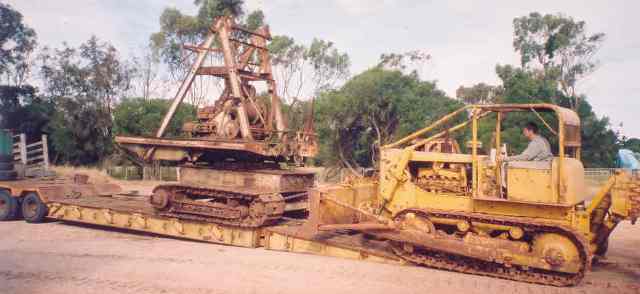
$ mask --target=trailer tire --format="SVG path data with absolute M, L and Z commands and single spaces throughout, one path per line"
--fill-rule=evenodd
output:
M 7 221 L 16 219 L 18 213 L 19 205 L 18 200 L 14 197 L 6 190 L 2 189 L 0 192 L 0 221 Z
M 0 171 L 10 171 L 14 170 L 14 166 L 13 162 L 0 162 Z
M 8 171 L 4 170 L 0 170 L 0 181 L 4 181 L 15 180 L 17 177 L 17 172 L 12 170 Z
M 22 200 L 22 215 L 25 221 L 29 223 L 40 223 L 44 220 L 48 213 L 48 207 L 43 203 L 38 194 L 32 192 L 27 194 Z

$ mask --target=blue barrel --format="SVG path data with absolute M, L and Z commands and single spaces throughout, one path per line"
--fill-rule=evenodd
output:
M 618 153 L 617 162 L 618 167 L 621 168 L 636 170 L 640 169 L 640 163 L 631 150 L 625 149 L 620 149 Z

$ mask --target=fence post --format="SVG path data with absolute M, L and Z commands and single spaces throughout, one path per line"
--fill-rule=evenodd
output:
M 27 158 L 26 135 L 24 134 L 20 134 L 20 147 L 19 145 L 20 151 L 20 156 L 21 162 L 25 167 L 26 169 L 27 162 Z
M 50 162 L 49 161 L 49 156 L 47 139 L 47 135 L 42 135 L 42 140 L 43 158 L 43 162 L 45 171 L 48 171 Z

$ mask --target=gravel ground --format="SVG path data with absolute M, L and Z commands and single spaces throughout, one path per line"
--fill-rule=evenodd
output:
M 615 231 L 611 241 L 609 258 L 605 264 L 594 267 L 580 286 L 571 288 L 557 288 L 456 273 L 419 267 L 392 265 L 308 255 L 224 246 L 109 230 L 88 226 L 57 222 L 34 225 L 16 221 L 0 223 L 0 293 L 46 293 L 50 294 L 103 293 L 300 293 L 308 294 L 325 293 L 386 293 L 618 293 L 640 293 L 640 254 L 637 250 L 640 240 L 640 227 L 625 223 Z

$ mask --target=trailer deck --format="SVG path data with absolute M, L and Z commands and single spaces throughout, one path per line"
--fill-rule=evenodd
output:
M 233 227 L 201 222 L 197 222 L 157 216 L 145 196 L 115 194 L 99 196 L 84 196 L 76 198 L 64 197 L 50 198 L 47 204 L 49 210 L 48 217 L 54 219 L 62 221 L 89 224 L 155 234 L 159 236 L 164 236 L 234 246 L 319 255 L 362 260 L 384 263 L 404 264 L 401 260 L 394 256 L 384 242 L 372 240 L 361 234 L 346 234 L 330 233 L 314 234 L 308 227 L 306 220 L 286 219 L 274 226 L 255 229 Z

